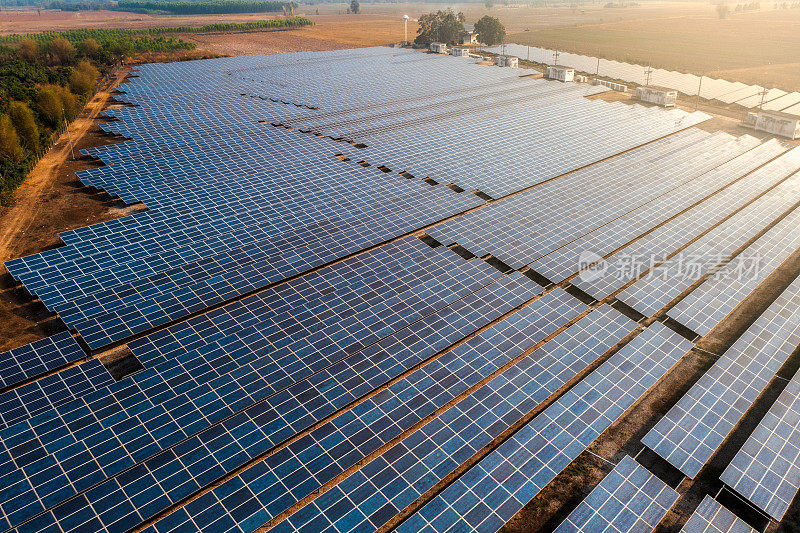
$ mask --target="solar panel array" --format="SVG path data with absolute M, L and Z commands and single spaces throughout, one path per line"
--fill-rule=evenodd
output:
M 609 307 L 604 307 L 586 316 L 550 341 L 521 360 L 388 450 L 319 498 L 294 514 L 276 529 L 285 531 L 302 530 L 324 530 L 332 525 L 337 531 L 352 531 L 379 528 L 506 429 L 633 330 L 636 324 Z M 509 357 L 522 354 L 526 346 L 516 347 Z
M 786 513 L 792 501 L 800 488 L 800 414 L 800 376 L 796 374 L 786 387 L 723 473 L 720 479 L 736 491 L 776 520 L 780 521 Z
M 683 533 L 756 533 L 756 530 L 752 528 L 742 520 L 715 500 L 712 496 L 706 495 L 700 505 L 691 516 L 682 529 Z
M 58 368 L 85 358 L 87 355 L 74 338 L 68 332 L 63 332 L 0 354 L 0 389 L 12 386 Z
M 771 380 L 777 371 L 800 343 L 800 278 L 793 282 L 667 413 L 642 439 L 643 443 L 692 479 L 697 474 Z
M 731 262 L 715 271 L 714 275 L 708 279 L 668 311 L 668 315 L 701 335 L 706 335 L 728 315 L 736 306 L 800 247 L 800 234 L 796 230 L 800 220 L 800 210 L 794 210 L 746 249 L 743 260 Z
M 735 103 L 750 109 L 762 106 L 766 110 L 782 111 L 800 115 L 800 93 L 794 92 L 788 93 L 777 88 L 767 89 L 758 85 L 751 85 L 703 76 L 702 79 L 696 75 L 657 68 L 558 51 L 558 64 L 591 74 L 637 84 L 659 86 L 677 90 L 689 96 L 699 95 L 706 99 L 715 99 L 727 104 Z M 555 50 L 514 44 L 506 44 L 501 46 L 484 47 L 487 52 L 510 55 L 542 64 L 555 64 Z
M 628 532 L 649 533 L 654 529 L 678 498 L 679 494 L 634 460 L 626 455 L 600 483 L 556 529 L 555 533 L 584 532 Z
M 643 277 L 620 293 L 617 298 L 647 316 L 651 316 L 676 298 L 692 285 L 699 277 L 707 273 L 796 205 L 800 198 L 800 175 L 794 174 L 771 190 L 690 244 L 680 249 L 680 255 L 693 263 L 694 275 L 684 275 L 675 263 L 667 262 L 665 268 L 656 269 L 653 274 Z M 796 172 L 800 167 L 800 151 L 796 148 L 750 176 L 748 181 L 764 179 L 771 182 Z M 693 258 L 712 258 L 712 261 L 697 261 Z
M 107 164 L 80 174 L 82 182 L 148 208 L 133 215 L 62 233 L 63 246 L 5 263 L 9 271 L 71 330 L 0 355 L 0 531 L 253 531 L 273 520 L 278 529 L 359 529 L 385 526 L 402 513 L 416 511 L 399 528 L 447 530 L 458 511 L 461 526 L 496 530 L 606 430 L 682 357 L 691 343 L 658 322 L 643 330 L 609 305 L 583 303 L 560 288 L 544 288 L 518 269 L 529 265 L 558 278 L 575 271 L 569 257 L 588 245 L 608 253 L 661 233 L 651 247 L 677 248 L 693 239 L 699 227 L 723 227 L 708 211 L 752 210 L 747 221 L 763 228 L 792 206 L 795 178 L 774 186 L 797 162 L 783 144 L 692 129 L 707 115 L 585 99 L 606 89 L 538 80 L 468 60 L 385 48 L 143 65 L 117 97 L 135 106 L 111 110 L 102 128 L 129 141 L 85 151 Z M 96 355 L 123 342 L 145 369 L 116 382 Z M 456 476 L 450 487 L 418 509 L 416 499 L 449 476 Z M 451 244 L 505 261 L 512 270 L 468 254 Z M 649 511 L 636 515 L 646 522 L 657 517 Z M 492 440 L 508 433 L 500 447 Z
M 495 531 L 511 518 L 635 402 L 682 357 L 691 346 L 690 342 L 657 322 L 649 327 L 546 409 L 485 457 L 399 526 L 398 531 L 407 532 L 459 531 L 466 530 Z

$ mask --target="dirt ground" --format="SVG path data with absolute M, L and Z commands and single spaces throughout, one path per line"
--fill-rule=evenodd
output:
M 285 31 L 277 32 L 264 32 L 241 34 L 201 34 L 184 36 L 184 40 L 196 43 L 198 47 L 220 54 L 227 55 L 272 54 L 285 52 L 334 50 L 352 47 L 344 43 L 314 38 L 300 34 L 295 34 Z

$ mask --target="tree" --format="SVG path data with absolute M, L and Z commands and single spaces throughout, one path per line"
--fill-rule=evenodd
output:
M 356 14 L 360 13 L 360 5 L 358 1 L 359 0 L 351 0 L 349 10 L 350 8 L 350 12 Z
M 422 14 L 419 18 L 419 26 L 415 40 L 415 44 L 426 46 L 433 42 L 456 43 L 465 30 L 463 24 L 464 16 L 462 12 L 457 14 L 449 8 L 445 11 L 440 10 L 435 13 Z
M 719 19 L 725 19 L 728 14 L 730 10 L 728 5 L 723 3 L 719 3 L 721 4 L 717 4 L 716 9 L 717 14 Z
M 62 107 L 63 113 L 63 117 L 67 122 L 71 122 L 76 116 L 79 108 L 77 99 L 67 88 L 55 84 L 54 88 Z
M 23 60 L 33 62 L 37 61 L 39 57 L 39 46 L 37 42 L 32 39 L 26 37 L 21 39 L 18 44 L 18 51 Z
M 99 75 L 98 70 L 89 62 L 84 60 L 80 62 L 70 75 L 69 83 L 71 91 L 76 94 L 86 96 L 93 92 L 95 87 L 95 83 Z
M 93 58 L 97 58 L 98 55 L 101 49 L 101 45 L 93 38 L 88 38 L 83 40 L 80 46 L 80 50 L 82 55 L 86 57 Z
M 37 103 L 39 112 L 47 124 L 53 128 L 57 128 L 63 120 L 63 113 L 61 100 L 53 85 L 46 85 L 41 88 L 37 96 Z
M 25 148 L 37 154 L 40 147 L 39 130 L 33 113 L 26 103 L 22 102 L 12 102 L 9 106 L 9 116 L 13 125 Z
M 8 115 L 2 115 L 0 118 L 0 157 L 13 161 L 15 163 L 19 163 L 23 158 L 23 153 L 18 136 Z
M 504 26 L 498 18 L 492 17 L 485 15 L 475 23 L 474 29 L 478 36 L 479 41 L 489 45 L 494 45 L 502 43 L 505 39 L 506 33 Z
M 52 58 L 55 63 L 61 65 L 65 65 L 71 63 L 74 57 L 74 53 L 75 53 L 73 45 L 67 40 L 62 37 L 54 37 L 49 44 L 49 50 Z

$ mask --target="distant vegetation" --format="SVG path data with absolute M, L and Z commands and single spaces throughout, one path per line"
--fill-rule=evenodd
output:
M 0 46 L 16 43 L 21 39 L 26 38 L 42 43 L 48 43 L 56 37 L 61 37 L 76 46 L 88 38 L 96 40 L 106 52 L 110 52 L 122 46 L 121 55 L 142 51 L 168 51 L 178 49 L 192 49 L 194 45 L 178 39 L 162 37 L 165 35 L 174 34 L 245 31 L 287 27 L 295 27 L 313 25 L 312 21 L 304 17 L 290 17 L 292 18 L 273 19 L 239 23 L 215 23 L 199 26 L 158 27 L 141 29 L 79 29 L 60 32 L 42 32 L 34 34 L 0 36 Z M 106 61 L 110 58 L 102 58 Z
M 121 0 L 117 2 L 103 1 L 83 1 L 55 0 L 45 4 L 46 8 L 70 11 L 93 10 L 110 10 L 154 14 L 219 14 L 242 13 L 281 12 L 292 12 L 298 5 L 293 2 L 288 2 L 257 0 L 178 0 L 174 1 L 164 0 Z
M 506 31 L 504 26 L 498 18 L 485 15 L 474 24 L 474 29 L 478 36 L 479 41 L 488 45 L 494 45 L 503 43 L 506 36 Z
M 442 10 L 432 13 L 424 14 L 419 17 L 419 25 L 414 43 L 420 46 L 428 46 L 431 42 L 454 43 L 459 42 L 460 38 L 465 32 L 464 24 L 465 18 L 464 14 L 460 12 L 456 13 L 452 9 L 448 8 L 447 10 Z

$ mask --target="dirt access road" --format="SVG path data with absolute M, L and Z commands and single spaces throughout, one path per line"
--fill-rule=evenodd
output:
M 62 166 L 71 158 L 68 134 L 64 132 L 54 146 L 37 164 L 15 193 L 12 205 L 0 215 L 0 263 L 19 255 L 18 246 L 26 232 L 33 226 L 40 210 L 46 203 L 42 200 L 51 190 Z M 129 69 L 120 69 L 106 88 L 98 92 L 86 105 L 83 111 L 71 124 L 68 131 L 73 144 L 77 145 L 90 130 L 99 114 L 106 106 L 110 97 L 110 93 L 127 75 Z

